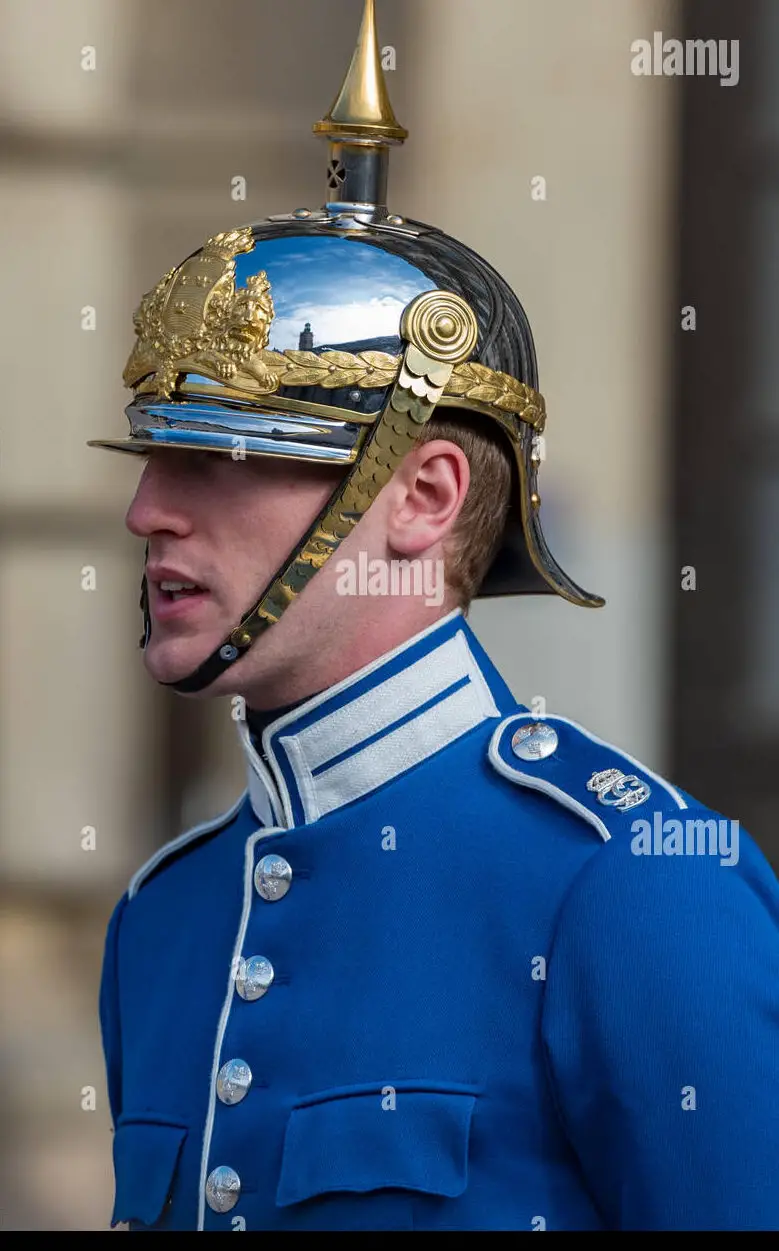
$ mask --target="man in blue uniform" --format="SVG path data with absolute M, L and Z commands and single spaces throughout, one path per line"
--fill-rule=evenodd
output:
M 435 229 L 386 210 L 387 150 L 405 137 L 391 110 L 380 71 L 371 0 L 344 87 L 317 130 L 331 141 L 327 204 L 214 236 L 142 299 L 125 380 L 133 390 L 129 438 L 100 443 L 148 457 L 126 524 L 147 543 L 142 595 L 145 660 L 151 676 L 184 694 L 237 697 L 249 787 L 230 812 L 162 847 L 134 877 L 110 920 L 101 993 L 101 1017 L 114 1128 L 115 1220 L 138 1230 L 768 1229 L 779 1225 L 779 889 L 750 837 L 626 755 L 563 717 L 537 718 L 514 700 L 463 615 L 474 594 L 555 592 L 578 606 L 599 605 L 555 564 L 540 529 L 537 474 L 544 417 L 529 326 L 516 296 L 480 257 Z

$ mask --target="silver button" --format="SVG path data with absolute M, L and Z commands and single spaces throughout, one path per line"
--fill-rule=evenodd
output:
M 554 752 L 558 745 L 558 735 L 552 727 L 543 722 L 531 722 L 520 727 L 514 734 L 511 741 L 512 750 L 517 757 L 526 761 L 534 761 L 546 758 Z
M 270 854 L 261 858 L 255 869 L 254 882 L 256 889 L 262 898 L 268 901 L 277 901 L 284 897 L 290 888 L 292 877 L 292 871 L 288 862 L 281 856 Z
M 225 1166 L 219 1166 L 210 1173 L 205 1183 L 205 1197 L 210 1208 L 216 1212 L 223 1213 L 228 1211 L 234 1207 L 240 1197 L 241 1185 L 239 1176 L 232 1168 Z
M 268 959 L 262 956 L 255 956 L 248 959 L 241 959 L 238 968 L 235 981 L 238 994 L 246 1001 L 253 1001 L 262 997 L 267 991 L 273 982 L 275 974 L 272 964 Z
M 216 1083 L 217 1093 L 221 1102 L 228 1105 L 233 1105 L 241 1102 L 249 1091 L 252 1081 L 252 1074 L 249 1065 L 241 1059 L 233 1059 L 222 1065 L 218 1074 Z

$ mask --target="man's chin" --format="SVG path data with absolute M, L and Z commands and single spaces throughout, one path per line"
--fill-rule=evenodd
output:
M 160 684 L 174 684 L 191 675 L 212 654 L 214 647 L 219 645 L 219 641 L 208 646 L 196 640 L 188 639 L 159 640 L 152 636 L 143 654 L 145 668 L 152 678 Z

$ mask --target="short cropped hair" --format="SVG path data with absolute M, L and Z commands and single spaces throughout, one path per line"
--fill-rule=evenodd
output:
M 441 439 L 454 443 L 466 454 L 470 468 L 470 485 L 462 507 L 446 545 L 445 568 L 447 585 L 456 594 L 459 607 L 466 609 L 476 594 L 499 548 L 510 509 L 514 472 L 509 442 L 488 418 L 464 409 L 444 408 L 436 411 L 424 428 L 419 444 Z

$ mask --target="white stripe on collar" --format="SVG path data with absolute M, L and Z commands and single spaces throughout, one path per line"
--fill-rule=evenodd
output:
M 250 803 L 262 824 L 289 827 L 307 824 L 367 794 L 425 760 L 489 718 L 501 717 L 489 684 L 472 651 L 460 610 L 456 610 L 407 642 L 271 724 L 263 733 L 263 748 L 269 764 L 265 765 L 253 746 L 246 722 L 237 723 L 247 759 Z M 403 653 L 418 649 L 424 639 L 429 644 L 419 657 L 403 664 Z

